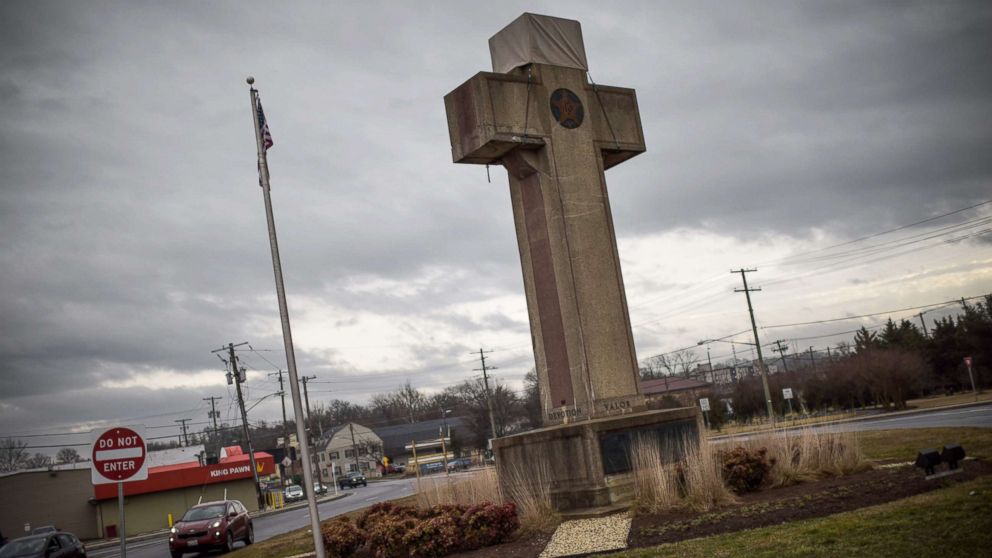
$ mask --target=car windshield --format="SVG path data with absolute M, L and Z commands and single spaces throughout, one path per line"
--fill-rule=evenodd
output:
M 45 550 L 46 541 L 46 537 L 40 537 L 11 541 L 0 550 L 0 557 L 5 558 L 10 558 L 22 556 L 39 554 Z
M 302 487 L 293 485 L 295 486 L 290 486 L 287 490 L 287 492 L 302 492 Z
M 180 521 L 196 521 L 218 517 L 224 517 L 226 509 L 226 504 L 218 504 L 201 507 L 196 507 L 189 509 Z

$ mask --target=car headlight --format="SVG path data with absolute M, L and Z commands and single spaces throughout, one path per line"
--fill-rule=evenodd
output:
M 212 528 L 216 528 L 220 526 L 222 521 L 218 520 L 211 525 Z
M 170 530 L 171 533 L 176 534 L 178 532 L 176 527 L 174 525 Z

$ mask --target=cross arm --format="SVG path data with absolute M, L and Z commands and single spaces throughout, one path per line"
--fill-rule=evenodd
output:
M 480 72 L 444 97 L 453 161 L 457 163 L 482 164 L 498 164 L 504 155 L 515 148 L 538 149 L 546 143 L 539 135 L 538 119 L 534 113 L 527 115 L 527 103 L 534 104 L 534 82 L 528 100 L 528 81 L 526 76 L 485 72 Z
M 645 152 L 646 148 L 639 113 L 635 89 L 589 84 L 585 89 L 591 104 L 597 105 L 589 110 L 593 126 L 596 145 L 601 149 L 605 169 L 608 169 L 641 153 Z

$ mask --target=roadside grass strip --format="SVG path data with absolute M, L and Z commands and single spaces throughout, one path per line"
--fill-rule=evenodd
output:
M 819 557 L 911 557 L 915 558 L 987 555 L 992 527 L 992 476 L 983 478 L 894 502 L 816 519 L 633 550 L 611 555 L 617 557 L 737 557 L 760 558 Z
M 582 519 L 566 521 L 560 524 L 540 557 L 547 558 L 601 552 L 626 548 L 631 522 L 630 514 L 622 513 L 599 518 Z

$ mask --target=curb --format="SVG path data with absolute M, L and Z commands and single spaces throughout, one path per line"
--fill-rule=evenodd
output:
M 987 400 L 923 409 L 914 409 L 875 414 L 867 416 L 833 420 L 800 426 L 792 426 L 780 428 L 768 428 L 735 434 L 727 434 L 709 437 L 707 441 L 722 441 L 747 436 L 776 432 L 799 430 L 807 428 L 866 421 L 875 419 L 916 415 L 940 411 L 982 406 L 992 406 L 992 401 Z
M 252 519 L 281 513 L 305 507 L 308 505 L 306 500 L 276 509 L 252 512 L 248 514 Z M 113 539 L 98 539 L 91 542 L 83 542 L 88 550 L 97 550 L 114 546 L 119 546 L 120 540 L 118 537 Z M 129 536 L 126 541 L 131 542 L 150 540 L 168 535 L 170 529 L 163 529 L 161 530 Z M 323 503 L 340 499 L 352 494 L 350 493 L 339 493 L 339 494 L 319 499 L 316 503 L 319 505 Z

